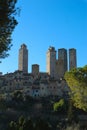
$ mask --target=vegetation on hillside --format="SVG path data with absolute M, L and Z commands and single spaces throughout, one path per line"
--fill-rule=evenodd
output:
M 85 66 L 81 68 L 75 68 L 71 70 L 70 71 L 65 73 L 65 79 L 67 83 L 70 88 L 71 92 L 70 93 L 71 99 L 75 107 L 81 109 L 85 111 L 87 111 L 87 66 Z
M 79 115 L 84 115 L 84 111 L 80 111 L 79 109 L 74 109 L 76 108 L 72 106 L 71 101 L 69 104 L 69 101 L 62 98 L 61 99 L 55 98 L 56 99 L 48 97 L 37 99 L 39 98 L 35 98 L 28 96 L 23 96 L 23 94 L 19 91 L 15 91 L 12 96 L 12 100 L 1 99 L 0 102 L 0 129 L 5 130 L 26 130 L 31 128 L 32 129 L 36 130 L 40 130 L 44 128 L 44 129 L 53 130 L 60 130 L 62 129 L 67 130 L 70 128 L 71 130 L 74 128 L 76 128 L 76 126 L 72 126 L 73 123 L 78 124 L 79 122 L 78 114 Z M 9 123 L 9 127 L 8 129 L 8 125 Z M 87 113 L 85 113 L 86 114 L 87 116 Z M 5 122 L 5 126 L 4 124 Z M 22 115 L 24 116 L 21 116 Z

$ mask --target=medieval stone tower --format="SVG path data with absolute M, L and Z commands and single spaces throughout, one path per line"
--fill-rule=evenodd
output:
M 24 44 L 22 44 L 20 49 L 19 50 L 19 59 L 18 70 L 25 72 L 23 73 L 28 73 L 28 53 L 27 46 Z
M 58 59 L 61 60 L 59 59 L 63 60 L 63 64 L 64 74 L 67 70 L 67 66 L 68 68 L 67 63 L 67 50 L 64 48 L 60 48 L 62 49 L 58 49 Z
M 73 69 L 71 68 L 76 68 L 77 66 L 76 51 L 76 49 L 72 48 L 70 49 L 69 50 L 69 70 Z
M 55 77 L 56 69 L 56 52 L 54 47 L 49 47 L 48 51 L 47 52 L 47 72 L 51 77 Z
M 63 77 L 65 73 L 66 72 L 68 67 L 67 62 L 67 50 L 64 48 L 60 48 L 62 49 L 58 49 L 58 60 L 56 60 L 56 76 L 59 78 Z
M 67 56 L 67 49 L 63 48 L 58 49 L 58 59 L 56 59 L 56 51 L 54 47 L 49 47 L 48 51 L 47 52 L 47 72 L 50 76 L 55 78 L 58 79 L 59 79 L 64 76 L 65 72 L 68 71 L 68 67 L 69 69 L 69 70 L 73 68 L 76 68 L 77 67 L 77 63 L 75 62 L 77 62 L 76 55 L 76 49 L 73 48 L 69 49 L 69 53 Z M 69 64 L 68 62 L 68 56 L 69 58 Z M 68 66 L 69 65 L 69 68 Z

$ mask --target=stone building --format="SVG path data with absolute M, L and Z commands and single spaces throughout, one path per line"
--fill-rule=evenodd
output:
M 28 73 L 28 53 L 27 46 L 24 44 L 22 44 L 20 49 L 19 50 L 19 59 L 18 70 L 25 72 L 23 73 Z
M 69 50 L 69 70 L 73 69 L 71 68 L 76 68 L 77 66 L 76 51 L 76 49 L 72 48 L 70 49 Z
M 64 76 L 64 71 L 65 73 L 64 68 L 64 61 L 62 59 L 58 59 L 57 61 L 56 59 L 56 78 L 59 79 Z
M 58 60 L 62 60 L 63 62 L 63 66 L 64 74 L 66 72 L 68 67 L 67 64 L 67 50 L 64 48 L 60 48 L 62 49 L 58 49 Z
M 56 97 L 60 97 L 64 94 L 62 93 L 67 93 L 68 91 L 68 86 L 66 89 L 66 82 L 63 80 L 62 79 L 59 83 L 59 80 L 56 80 L 48 75 L 47 73 L 43 73 L 39 72 L 39 75 L 32 75 L 32 73 L 25 73 L 21 71 L 16 71 L 13 73 L 9 73 L 5 75 L 0 77 L 1 81 L 0 79 L 0 92 L 3 93 L 11 93 L 16 91 L 20 91 L 25 95 L 29 95 L 35 98 L 44 97 L 50 96 L 53 97 L 53 96 Z
M 68 67 L 67 60 L 67 50 L 63 48 L 59 49 L 58 50 L 58 60 L 56 57 L 56 51 L 54 47 L 49 47 L 48 51 L 47 52 L 47 65 L 46 63 L 47 68 L 47 72 L 40 72 L 39 67 L 39 65 L 37 64 L 32 65 L 32 69 L 31 73 L 28 73 L 28 50 L 26 45 L 24 44 L 22 44 L 20 49 L 19 50 L 19 63 L 18 70 L 13 73 L 8 73 L 4 75 L 0 75 L 0 92 L 3 93 L 3 92 L 8 93 L 15 92 L 13 91 L 19 90 L 25 95 L 29 95 L 36 98 L 43 97 L 51 96 L 60 97 L 68 94 L 69 89 L 66 82 L 63 77 L 64 77 L 64 73 L 66 72 Z M 69 49 L 69 65 L 71 70 L 74 67 L 76 67 L 76 50 L 74 49 Z
M 56 51 L 54 47 L 49 47 L 48 51 L 47 52 L 47 72 L 51 77 L 55 77 L 56 75 L 56 69 L 55 71 L 56 65 Z
M 37 64 L 33 64 L 32 67 L 32 74 L 34 75 L 38 75 L 39 73 L 39 65 Z
M 67 50 L 63 48 L 59 49 L 58 50 L 58 60 L 56 60 L 56 74 L 58 78 L 63 77 L 65 73 L 66 72 L 68 67 L 67 64 Z
M 56 51 L 54 47 L 49 47 L 48 51 L 47 52 L 47 73 L 52 77 L 56 78 L 57 79 L 61 79 L 59 78 L 64 77 L 65 72 L 68 71 L 68 66 L 69 68 L 69 69 L 76 68 L 77 67 L 76 63 L 77 65 L 76 61 L 77 63 L 76 54 L 76 49 L 72 48 L 73 49 L 69 49 L 69 54 L 67 54 L 67 50 L 64 48 L 62 48 L 58 49 L 58 60 L 56 57 Z M 68 60 L 68 56 L 69 58 L 69 63 Z

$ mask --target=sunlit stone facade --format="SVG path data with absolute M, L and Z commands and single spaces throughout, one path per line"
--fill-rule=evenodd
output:
M 56 52 L 54 47 L 49 47 L 48 51 L 47 52 L 47 72 L 51 77 L 55 77 L 56 71 L 55 67 L 56 69 Z
M 23 73 L 28 73 L 28 53 L 27 46 L 24 44 L 22 44 L 20 49 L 19 50 L 19 61 L 18 70 L 25 72 Z
M 76 50 L 74 49 L 69 49 L 69 53 L 67 56 L 67 50 L 63 48 L 59 49 L 58 50 L 58 60 L 56 56 L 56 51 L 54 47 L 49 47 L 48 51 L 47 52 L 47 62 L 46 64 L 47 68 L 47 72 L 40 72 L 38 64 L 34 64 L 32 65 L 32 69 L 31 73 L 28 73 L 28 50 L 26 45 L 24 44 L 22 44 L 20 49 L 19 50 L 19 65 L 18 70 L 13 73 L 8 73 L 4 75 L 0 75 L 0 92 L 3 93 L 9 93 L 13 92 L 17 90 L 19 90 L 25 95 L 29 95 L 33 97 L 40 97 L 53 96 L 60 97 L 66 95 L 69 91 L 68 85 L 64 79 L 64 75 L 65 73 L 68 69 L 67 57 L 69 56 L 69 66 L 71 70 L 74 67 L 76 67 Z

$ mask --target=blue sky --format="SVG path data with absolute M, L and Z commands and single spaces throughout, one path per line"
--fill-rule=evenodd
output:
M 18 70 L 18 51 L 20 47 L 21 44 L 24 43 L 26 44 L 29 51 L 29 62 L 28 69 L 30 73 L 31 71 L 31 65 L 34 64 L 39 64 L 40 66 L 40 71 L 46 72 L 46 53 L 49 47 L 50 46 L 54 46 L 56 50 L 60 48 L 66 48 L 67 50 L 70 48 L 76 48 L 77 50 L 77 67 L 81 67 L 87 64 L 87 0 L 25 0 L 18 0 L 17 6 L 21 7 L 21 12 L 19 18 L 17 15 L 17 19 L 19 23 L 15 29 L 12 36 L 12 42 L 13 46 L 9 52 L 10 56 L 7 58 L 3 59 L 1 64 L 0 65 L 0 71 L 4 73 L 11 72 L 15 72 L 13 71 Z

